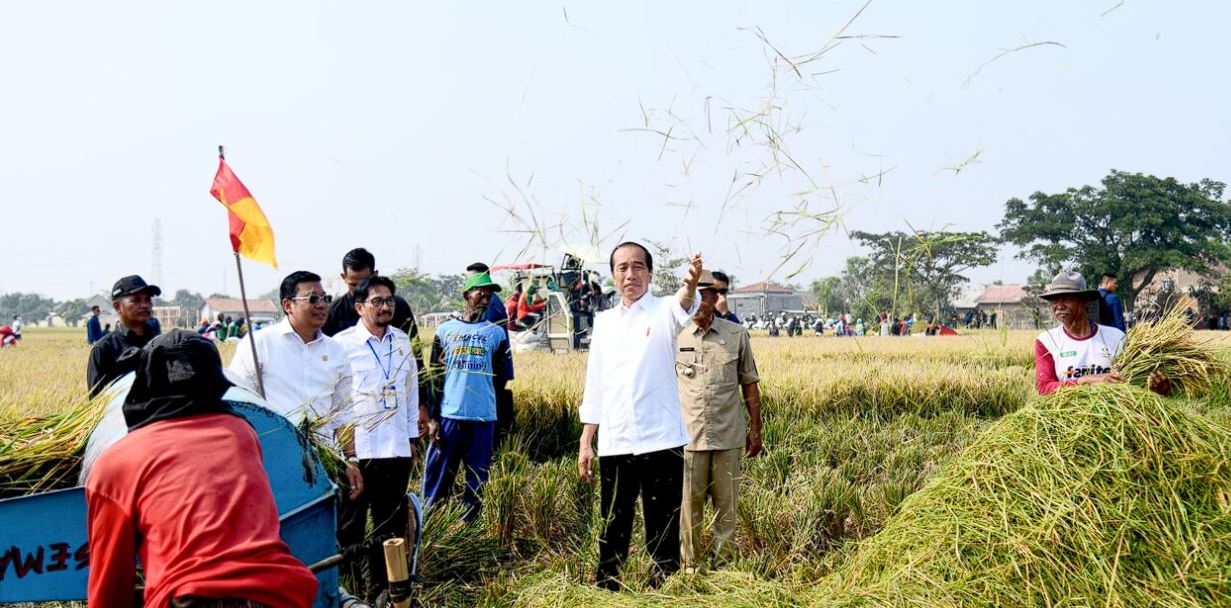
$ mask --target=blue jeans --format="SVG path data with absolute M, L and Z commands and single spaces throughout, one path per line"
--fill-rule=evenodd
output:
M 463 518 L 469 522 L 477 516 L 481 506 L 478 489 L 487 481 L 492 458 L 495 421 L 472 421 L 441 418 L 441 440 L 439 444 L 433 444 L 428 448 L 423 484 L 423 495 L 426 508 L 430 508 L 437 500 L 449 498 L 460 466 L 465 464 L 465 486 L 462 499 L 468 508 Z

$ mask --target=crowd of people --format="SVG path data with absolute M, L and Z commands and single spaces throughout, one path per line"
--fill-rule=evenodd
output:
M 423 465 L 422 494 L 428 509 L 448 500 L 461 500 L 466 522 L 477 518 L 495 446 L 512 430 L 514 366 L 508 337 L 535 288 L 517 286 L 505 303 L 486 263 L 471 264 L 461 290 L 464 312 L 438 327 L 428 348 L 421 347 L 416 317 L 391 280 L 378 274 L 372 253 L 358 248 L 344 255 L 341 276 L 348 291 L 336 298 L 325 292 L 320 275 L 305 270 L 289 273 L 278 288 L 285 319 L 241 338 L 228 370 L 239 385 L 263 396 L 265 405 L 344 454 L 347 465 L 335 480 L 342 489 L 337 542 L 343 548 L 400 534 L 408 522 L 406 494 L 416 463 Z M 747 327 L 727 306 L 728 276 L 704 268 L 700 254 L 691 258 L 682 287 L 672 296 L 652 296 L 653 256 L 643 245 L 626 241 L 612 250 L 609 261 L 618 301 L 594 315 L 579 419 L 583 425 L 578 452 L 578 475 L 599 485 L 601 517 L 596 586 L 616 590 L 629 552 L 638 499 L 644 519 L 645 549 L 653 561 L 652 586 L 675 571 L 699 572 L 734 558 L 742 459 L 762 453 L 759 377 Z M 131 434 L 106 453 L 87 481 L 93 563 L 113 565 L 139 553 L 146 567 L 146 597 L 191 606 L 281 605 L 310 586 L 277 537 L 269 489 L 241 469 L 193 485 L 176 509 L 155 509 L 171 478 L 199 480 L 212 465 L 188 457 L 207 449 L 241 461 L 240 468 L 259 468 L 259 449 L 249 428 L 236 424 L 219 403 L 232 382 L 225 377 L 209 332 L 176 330 L 162 337 L 149 312 L 160 289 L 135 275 L 118 279 L 111 293 L 119 320 L 115 331 L 96 338 L 90 357 L 86 388 L 95 395 L 125 373 L 137 372 L 123 409 Z M 1060 273 L 1043 294 L 1060 326 L 1040 334 L 1035 343 L 1037 391 L 1046 394 L 1070 385 L 1120 381 L 1110 366 L 1124 339 L 1112 291 L 1088 290 L 1081 275 Z M 343 565 L 372 597 L 386 585 L 378 544 L 376 549 Z M 773 319 L 793 334 L 808 323 L 837 335 L 861 335 L 863 319 L 799 316 Z M 233 581 L 217 573 L 227 571 L 218 543 L 259 547 L 260 563 Z M 91 569 L 90 601 L 112 597 L 132 581 L 115 567 Z M 235 530 L 185 524 L 185 517 L 228 522 L 239 509 L 258 514 L 239 539 Z M 880 330 L 910 334 L 909 321 L 879 316 Z M 579 273 L 569 289 L 599 291 L 589 273 Z M 1096 299 L 1107 314 L 1094 323 L 1085 312 Z M 1155 376 L 1149 386 L 1162 394 L 1170 391 L 1169 379 Z M 707 555 L 701 540 L 706 527 L 713 527 L 713 552 Z M 157 467 L 132 465 L 157 451 Z M 283 593 L 269 591 L 291 581 L 305 587 Z M 176 528 L 174 536 L 155 532 L 163 526 Z M 704 518 L 705 504 L 713 503 L 714 517 Z M 242 490 L 244 499 L 218 501 Z

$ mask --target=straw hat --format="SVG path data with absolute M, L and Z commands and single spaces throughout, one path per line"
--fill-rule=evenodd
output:
M 1097 290 L 1088 289 L 1087 282 L 1079 272 L 1066 272 L 1062 270 L 1051 281 L 1039 297 L 1046 300 L 1050 300 L 1064 296 L 1087 300 L 1093 300 L 1098 298 L 1100 294 Z

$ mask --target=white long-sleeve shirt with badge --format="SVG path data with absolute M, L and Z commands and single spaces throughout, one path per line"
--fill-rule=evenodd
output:
M 675 365 L 675 342 L 680 329 L 696 311 L 698 303 L 694 301 L 691 310 L 684 311 L 677 296 L 658 297 L 647 294 L 629 306 L 619 305 L 596 315 L 588 358 L 585 388 L 579 412 L 581 423 L 598 425 L 598 457 L 631 454 L 640 454 L 684 446 L 689 440 L 679 403 Z
M 418 436 L 419 403 L 418 388 L 418 371 L 407 333 L 389 326 L 381 339 L 374 336 L 362 322 L 333 336 L 347 352 L 352 374 L 352 402 L 346 420 L 354 425 L 356 455 L 360 460 L 412 456 L 410 442 Z

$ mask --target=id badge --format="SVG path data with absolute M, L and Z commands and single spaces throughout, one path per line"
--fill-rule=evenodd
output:
M 391 384 L 388 384 L 383 387 L 381 395 L 381 402 L 384 409 L 391 410 L 397 409 L 398 405 L 398 396 L 396 386 Z

